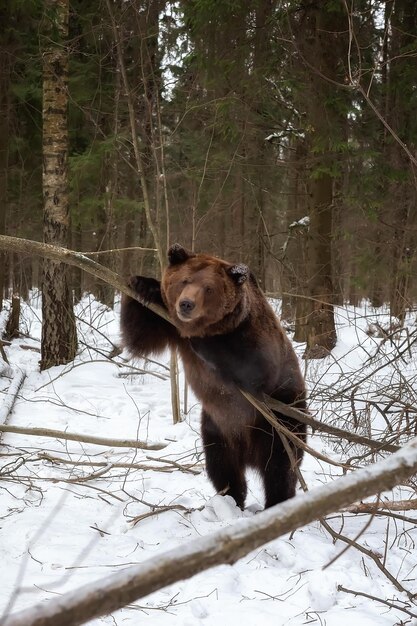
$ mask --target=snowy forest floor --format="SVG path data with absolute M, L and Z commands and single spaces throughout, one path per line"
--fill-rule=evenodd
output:
M 40 300 L 33 296 L 31 306 L 22 305 L 22 336 L 5 349 L 13 370 L 24 369 L 27 375 L 7 423 L 14 426 L 45 428 L 116 439 L 137 439 L 164 444 L 163 450 L 147 450 L 97 445 L 39 436 L 4 433 L 1 438 L 0 504 L 0 616 L 44 601 L 224 527 L 232 526 L 236 518 L 253 516 L 264 507 L 262 489 L 256 475 L 250 475 L 246 509 L 242 512 L 229 497 L 216 496 L 206 475 L 199 431 L 200 408 L 190 393 L 183 423 L 172 425 L 167 355 L 159 363 L 128 360 L 127 352 L 111 360 L 107 357 L 119 339 L 118 306 L 113 313 L 86 296 L 77 307 L 80 348 L 75 363 L 39 373 L 40 321 Z M 270 626 L 316 624 L 331 626 L 417 624 L 417 606 L 398 590 L 369 556 L 352 546 L 345 553 L 346 542 L 334 540 L 318 521 L 270 543 L 232 565 L 219 566 L 153 594 L 113 614 L 93 620 L 89 624 L 131 626 L 138 624 L 196 626 Z M 337 308 L 338 344 L 329 358 L 302 364 L 309 388 L 311 412 L 319 419 L 379 439 L 404 431 L 402 442 L 416 430 L 417 331 L 414 316 L 410 316 L 404 329 L 386 337 L 371 336 L 379 330 L 373 324 L 388 327 L 389 317 L 364 305 L 360 308 L 344 307 Z M 417 511 L 370 516 L 343 512 L 326 518 L 333 529 L 370 551 L 408 592 L 417 593 Z M 309 436 L 309 445 L 338 463 L 349 459 L 352 466 L 377 459 L 357 446 L 315 434 Z M 343 473 L 343 468 L 306 455 L 301 470 L 309 488 L 334 480 Z M 410 500 L 415 492 L 413 481 L 381 495 L 382 499 Z M 0 407 L 11 379 L 0 375 Z M 294 345 L 301 359 L 304 345 Z

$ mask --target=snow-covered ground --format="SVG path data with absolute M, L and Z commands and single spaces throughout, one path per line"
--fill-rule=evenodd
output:
M 224 527 L 231 527 L 237 518 L 250 517 L 263 508 L 262 489 L 255 475 L 251 475 L 246 510 L 242 513 L 230 498 L 215 495 L 204 471 L 197 401 L 189 394 L 184 422 L 172 424 L 168 372 L 168 354 L 160 363 L 127 361 L 126 352 L 110 361 L 107 356 L 119 339 L 118 316 L 87 297 L 77 306 L 80 352 L 74 364 L 39 373 L 40 303 L 35 297 L 31 307 L 23 306 L 22 330 L 27 336 L 14 341 L 6 350 L 11 366 L 28 373 L 7 424 L 15 426 L 45 428 L 117 439 L 137 439 L 166 446 L 156 451 L 93 444 L 29 435 L 3 434 L 1 443 L 0 496 L 0 617 L 64 593 Z M 163 589 L 109 616 L 96 619 L 89 623 L 132 626 L 138 624 L 196 626 L 269 626 L 319 624 L 330 626 L 417 624 L 417 620 L 397 607 L 417 615 L 417 608 L 394 586 L 369 557 L 352 547 L 327 567 L 347 546 L 343 541 L 335 541 L 318 521 L 261 547 L 232 566 L 225 564 Z M 388 320 L 366 307 L 338 309 L 338 343 L 330 358 L 303 364 L 311 394 L 312 413 L 334 424 L 375 437 L 403 428 L 407 420 L 416 420 L 414 390 L 416 386 L 416 329 L 411 316 L 408 329 L 385 341 L 365 333 L 371 320 L 387 326 Z M 370 515 L 336 514 L 326 519 L 333 529 L 375 554 L 394 578 L 409 591 L 417 593 L 417 512 L 407 511 L 402 518 Z M 306 455 L 301 470 L 309 488 L 336 479 L 343 469 Z M 309 445 L 338 462 L 352 459 L 363 451 L 317 435 L 309 437 Z M 396 499 L 410 499 L 414 493 L 408 485 L 395 489 Z M 4 376 L 0 378 L 0 406 L 11 380 Z M 377 600 L 343 591 L 340 587 L 393 603 L 395 609 Z M 402 404 L 393 401 L 399 390 Z M 301 357 L 304 346 L 295 346 Z

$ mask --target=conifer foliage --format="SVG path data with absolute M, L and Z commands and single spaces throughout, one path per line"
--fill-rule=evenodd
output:
M 158 276 L 169 243 L 180 241 L 185 246 L 248 264 L 265 290 L 283 298 L 283 315 L 295 330 L 295 338 L 307 344 L 306 357 L 327 355 L 336 342 L 333 305 L 368 298 L 374 306 L 388 304 L 398 325 L 417 298 L 416 271 L 417 194 L 416 189 L 417 8 L 414 0 L 325 2 L 259 0 L 248 2 L 120 0 L 35 0 L 25 7 L 8 1 L 1 10 L 0 61 L 0 232 L 59 244 L 97 255 L 93 258 L 123 275 L 142 273 Z M 0 270 L 0 289 L 7 298 L 15 291 L 26 297 L 29 288 L 43 286 L 46 317 L 44 344 L 55 345 L 53 358 L 42 357 L 43 366 L 69 358 L 76 348 L 71 306 L 86 290 L 111 307 L 115 292 L 87 275 L 45 262 L 42 281 L 39 263 L 8 254 Z

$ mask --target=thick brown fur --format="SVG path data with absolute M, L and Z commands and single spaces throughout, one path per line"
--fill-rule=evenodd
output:
M 243 509 L 246 493 L 245 468 L 252 467 L 259 471 L 264 482 L 266 508 L 295 495 L 296 472 L 278 434 L 242 395 L 240 389 L 246 390 L 261 400 L 264 393 L 301 409 L 305 409 L 305 386 L 296 355 L 287 336 L 249 269 L 243 264 L 236 265 L 206 254 L 193 254 L 176 244 L 168 252 L 169 264 L 160 282 L 147 277 L 132 277 L 130 283 L 144 301 L 166 306 L 174 325 L 164 320 L 130 297 L 122 298 L 121 323 L 123 342 L 137 356 L 160 353 L 168 347 L 177 347 L 183 360 L 186 379 L 202 404 L 202 434 L 205 451 L 207 472 L 217 492 L 230 494 Z M 305 440 L 305 425 L 276 412 L 281 422 Z M 297 464 L 302 460 L 302 450 L 291 445 Z

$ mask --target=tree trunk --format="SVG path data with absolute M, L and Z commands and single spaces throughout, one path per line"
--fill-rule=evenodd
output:
M 0 234 L 5 234 L 6 222 L 7 192 L 7 174 L 9 143 L 9 123 L 10 101 L 9 97 L 10 77 L 10 63 L 11 55 L 9 50 L 4 48 L 0 50 Z M 2 310 L 5 281 L 5 253 L 0 252 L 0 311 Z
M 336 344 L 336 335 L 334 318 L 331 249 L 332 220 L 333 204 L 333 180 L 330 175 L 324 173 L 311 181 L 310 235 L 308 252 L 310 273 L 310 288 L 311 300 L 309 300 L 311 306 L 308 321 L 306 358 L 319 358 L 328 354 Z
M 98 222 L 96 242 L 97 240 L 96 251 L 100 251 L 112 248 L 111 227 L 111 211 L 110 206 L 111 202 L 109 193 L 106 189 L 106 194 L 103 199 L 107 206 L 99 206 L 97 213 L 97 224 Z M 107 284 L 97 280 L 93 287 L 95 296 L 101 303 L 110 308 L 113 308 L 114 298 L 114 290 Z M 112 269 L 112 254 L 103 253 L 97 258 L 101 264 Z
M 336 335 L 333 304 L 334 294 L 332 275 L 332 246 L 335 179 L 340 175 L 337 168 L 338 154 L 337 144 L 344 139 L 346 124 L 343 106 L 343 93 L 334 86 L 344 80 L 338 59 L 346 53 L 344 45 L 347 30 L 346 15 L 342 6 L 333 8 L 327 3 L 322 7 L 318 4 L 305 1 L 303 5 L 303 11 L 298 18 L 297 42 L 301 74 L 306 86 L 300 106 L 306 107 L 306 143 L 309 148 L 309 175 L 308 188 L 310 203 L 310 216 L 308 246 L 309 292 L 309 311 L 307 319 L 307 344 L 305 358 L 318 358 L 325 356 L 336 344 Z
M 13 295 L 11 302 L 11 307 L 9 316 L 7 322 L 4 335 L 4 339 L 11 340 L 19 337 L 20 313 L 20 299 L 19 295 Z
M 391 258 L 390 287 L 390 305 L 391 315 L 404 322 L 405 314 L 410 305 L 409 296 L 409 285 L 412 278 L 410 263 L 415 245 L 414 226 L 416 215 L 416 182 L 417 169 L 398 142 L 389 136 L 386 143 L 387 163 L 391 169 L 386 198 L 385 215 L 390 227 Z M 413 103 L 417 73 L 414 63 L 410 65 L 407 57 L 409 50 L 414 48 L 417 34 L 417 7 L 414 0 L 396 0 L 390 18 L 390 39 L 388 44 L 390 60 L 388 66 L 387 118 L 390 125 L 397 133 L 400 139 L 406 142 L 413 138 L 412 130 L 415 125 L 415 107 Z
M 44 242 L 66 247 L 68 243 L 69 229 L 68 181 L 68 134 L 67 121 L 68 93 L 68 54 L 66 44 L 69 10 L 68 0 L 45 0 L 45 45 L 43 53 L 43 156 Z M 72 295 L 69 288 L 68 266 L 46 259 L 43 264 L 42 291 L 42 316 L 41 370 L 73 360 L 77 350 L 77 339 Z

